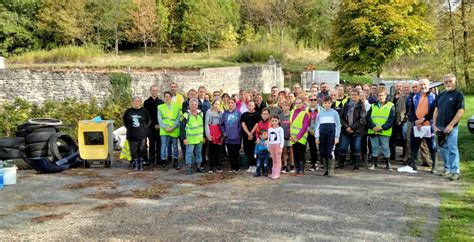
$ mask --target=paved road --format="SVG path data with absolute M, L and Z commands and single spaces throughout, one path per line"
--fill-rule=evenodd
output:
M 179 240 L 330 240 L 369 240 L 373 241 L 390 240 L 432 240 L 438 223 L 439 191 L 458 191 L 460 183 L 447 181 L 441 177 L 432 175 L 425 171 L 415 174 L 388 173 L 382 169 L 374 171 L 364 170 L 354 173 L 349 170 L 337 171 L 337 177 L 329 178 L 320 176 L 321 172 L 309 173 L 303 177 L 291 177 L 287 175 L 276 181 L 261 177 L 255 178 L 244 172 L 238 175 L 225 174 L 215 175 L 194 175 L 190 177 L 176 171 L 147 171 L 139 174 L 128 170 L 125 164 L 118 163 L 113 169 L 75 169 L 59 174 L 42 175 L 29 171 L 20 171 L 18 185 L 11 186 L 0 192 L 0 240 L 24 239 L 28 240 L 113 239 L 136 239 L 174 241 Z

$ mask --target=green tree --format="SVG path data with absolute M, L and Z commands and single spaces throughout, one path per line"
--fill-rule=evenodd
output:
M 208 52 L 210 55 L 211 47 L 211 41 L 216 42 L 218 41 L 217 37 L 219 36 L 220 32 L 226 23 L 226 19 L 224 15 L 224 11 L 218 1 L 212 0 L 195 0 L 190 3 L 189 9 L 185 12 L 183 20 L 187 23 L 187 29 L 186 34 L 193 44 L 199 44 L 200 41 L 204 41 L 206 43 Z
M 403 54 L 413 54 L 427 49 L 429 42 L 432 38 L 433 27 L 428 23 L 424 17 L 427 9 L 425 3 L 419 3 L 415 0 L 397 1 L 367 0 L 359 1 L 344 0 L 341 4 L 335 22 L 335 29 L 331 45 L 331 53 L 329 59 L 336 63 L 336 68 L 351 74 L 362 74 L 375 73 L 380 76 L 384 64 L 391 60 L 396 59 Z
M 135 6 L 132 7 L 129 12 L 132 20 L 132 27 L 126 31 L 128 37 L 130 41 L 141 41 L 144 46 L 144 50 L 145 56 L 147 53 L 147 48 L 148 44 L 156 41 L 156 34 L 158 21 L 156 7 L 156 2 L 153 0 L 133 0 Z
M 36 0 L 23 1 L 7 0 L 3 0 L 0 4 L 0 55 L 7 56 L 14 54 L 19 54 L 34 49 L 38 49 L 40 46 L 40 41 L 34 27 L 36 20 L 35 16 L 41 5 L 41 2 Z
M 38 19 L 37 27 L 41 31 L 43 36 L 50 42 L 57 42 L 60 44 L 66 44 L 79 42 L 81 44 L 87 44 L 92 39 L 93 31 L 93 14 L 88 11 L 87 8 L 88 0 L 44 0 L 42 8 L 37 15 Z

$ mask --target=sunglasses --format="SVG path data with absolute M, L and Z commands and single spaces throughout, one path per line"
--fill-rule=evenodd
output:
M 310 101 L 317 101 L 317 99 L 310 99 Z

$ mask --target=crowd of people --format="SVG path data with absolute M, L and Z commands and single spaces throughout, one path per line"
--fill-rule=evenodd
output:
M 335 169 L 342 169 L 349 163 L 356 172 L 362 164 L 369 169 L 376 169 L 380 159 L 388 172 L 392 170 L 392 163 L 399 158 L 401 163 L 417 171 L 417 160 L 420 149 L 422 166 L 431 166 L 431 173 L 438 174 L 437 161 L 438 146 L 444 162 L 444 175 L 451 180 L 459 179 L 459 153 L 457 145 L 458 123 L 464 112 L 464 96 L 456 87 L 456 77 L 450 73 L 443 77 L 445 91 L 437 94 L 431 90 L 428 78 L 412 82 L 397 82 L 391 96 L 383 83 L 370 85 L 338 85 L 331 91 L 326 83 L 313 84 L 308 93 L 297 83 L 291 89 L 272 87 L 271 92 L 266 98 L 256 90 L 242 90 L 237 94 L 222 93 L 218 91 L 209 92 L 204 86 L 189 90 L 186 95 L 179 93 L 177 83 L 171 83 L 168 90 L 161 93 L 157 84 L 150 87 L 150 97 L 143 102 L 140 97 L 133 97 L 132 107 L 127 110 L 123 117 L 130 149 L 130 164 L 136 170 L 141 172 L 145 161 L 166 171 L 170 166 L 178 170 L 184 166 L 189 176 L 195 172 L 224 172 L 224 160 L 230 162 L 230 172 L 239 173 L 242 149 L 248 161 L 248 172 L 253 172 L 255 176 L 263 176 L 278 179 L 281 173 L 289 173 L 295 176 L 302 176 L 308 171 L 323 170 L 323 176 L 334 176 Z M 397 158 L 397 146 L 401 146 L 403 151 Z M 309 168 L 304 168 L 308 160 Z

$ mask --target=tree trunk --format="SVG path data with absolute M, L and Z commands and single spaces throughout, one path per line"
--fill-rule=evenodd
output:
M 210 40 L 210 36 L 209 33 L 206 37 L 207 41 L 208 54 L 210 57 L 211 53 L 211 47 L 210 43 L 211 39 Z
M 461 22 L 463 29 L 463 49 L 462 47 L 463 55 L 463 66 L 464 78 L 466 86 L 470 85 L 470 79 L 469 70 L 470 60 L 468 38 L 468 34 L 469 32 L 466 17 L 467 19 L 466 12 L 466 0 L 462 0 L 461 3 Z
M 457 71 L 457 58 L 456 41 L 455 28 L 453 20 L 451 2 L 451 0 L 448 0 L 449 19 L 450 24 L 451 28 L 451 34 L 453 53 L 453 57 L 452 70 L 456 75 Z

